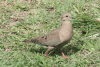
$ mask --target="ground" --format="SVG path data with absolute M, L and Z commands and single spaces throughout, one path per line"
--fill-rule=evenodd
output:
M 3 67 L 13 67 L 17 66 L 18 67 L 30 67 L 34 66 L 39 67 L 99 67 L 100 65 L 100 1 L 98 0 L 81 0 L 83 1 L 77 0 L 50 0 L 16 0 L 0 0 L 0 44 L 0 66 Z M 71 20 L 73 28 L 73 36 L 70 42 L 63 47 L 63 51 L 68 58 L 67 60 L 62 58 L 62 57 L 59 51 L 51 51 L 49 54 L 49 58 L 46 58 L 43 54 L 47 53 L 46 52 L 46 48 L 45 47 L 30 43 L 30 44 L 23 43 L 22 41 L 26 39 L 33 38 L 33 37 L 45 34 L 61 26 L 61 19 L 60 17 L 63 12 L 67 12 L 71 13 L 72 16 L 75 17 L 75 20 Z

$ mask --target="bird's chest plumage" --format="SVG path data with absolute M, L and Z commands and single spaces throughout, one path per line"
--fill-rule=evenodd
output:
M 61 42 L 68 42 L 72 37 L 72 26 L 66 26 L 68 27 L 65 26 L 64 28 L 63 26 L 59 32 L 59 34 Z

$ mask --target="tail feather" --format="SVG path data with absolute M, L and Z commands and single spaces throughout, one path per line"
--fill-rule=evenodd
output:
M 27 43 L 32 43 L 31 40 L 32 39 L 28 39 L 28 40 L 21 41 Z

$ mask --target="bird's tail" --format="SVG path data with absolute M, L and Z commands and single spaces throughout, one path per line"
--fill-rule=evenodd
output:
M 32 43 L 31 40 L 32 39 L 28 39 L 28 40 L 21 41 L 27 43 Z

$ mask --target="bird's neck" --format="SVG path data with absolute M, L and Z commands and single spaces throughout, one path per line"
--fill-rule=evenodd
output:
M 68 29 L 66 28 L 72 28 L 71 22 L 69 21 L 65 21 L 67 22 L 63 22 L 61 27 L 64 28 Z
M 70 21 L 65 21 L 67 22 L 63 22 L 61 28 L 61 30 L 66 32 L 69 31 L 69 33 L 72 33 L 72 29 L 73 31 L 72 26 Z

